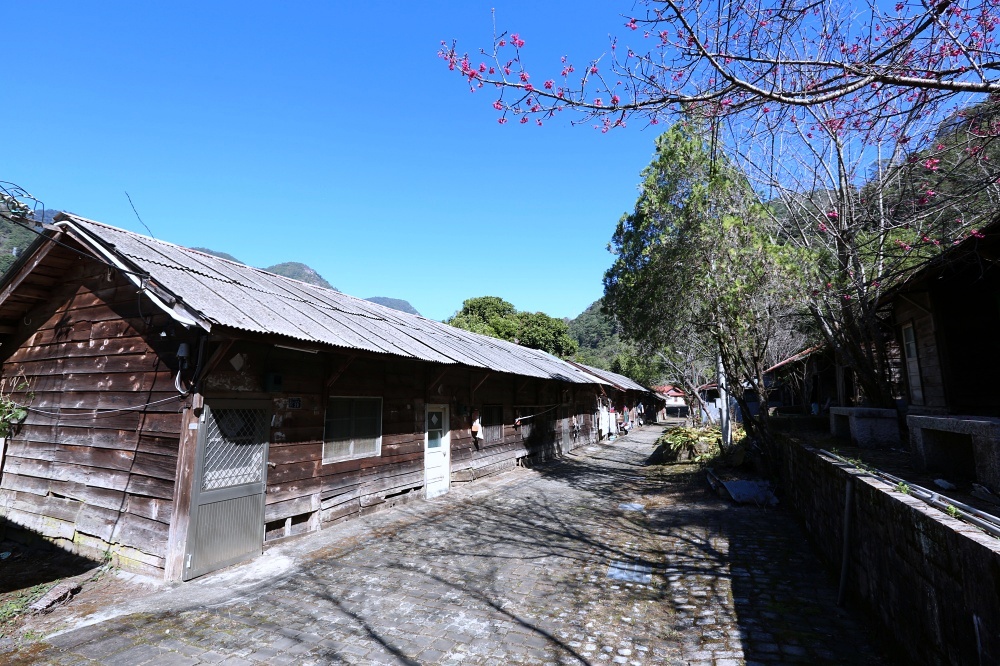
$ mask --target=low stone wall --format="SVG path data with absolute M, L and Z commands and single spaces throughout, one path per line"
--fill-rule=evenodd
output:
M 876 618 L 879 632 L 917 664 L 1000 664 L 1000 541 L 858 470 L 840 463 L 798 443 L 788 442 L 783 448 L 782 476 L 785 498 L 799 513 L 822 558 L 835 574 L 840 572 L 844 529 L 845 493 L 850 479 L 853 495 L 850 519 L 847 594 L 849 604 L 864 607 Z
M 837 437 L 850 438 L 854 446 L 865 448 L 887 448 L 900 445 L 900 434 L 896 410 L 860 407 L 830 407 L 830 432 Z

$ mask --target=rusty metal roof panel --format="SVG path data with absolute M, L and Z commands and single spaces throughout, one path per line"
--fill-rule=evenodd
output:
M 69 224 L 150 276 L 150 281 L 166 290 L 206 322 L 249 332 L 277 334 L 298 340 L 395 355 L 440 363 L 454 363 L 501 372 L 580 383 L 595 383 L 594 376 L 544 352 L 455 328 L 417 315 L 412 315 L 330 290 L 68 214 L 62 215 L 60 224 Z
M 606 370 L 600 369 L 580 363 L 573 362 L 573 364 L 591 374 L 623 389 L 640 391 L 645 392 L 651 392 L 650 390 L 627 377 L 623 375 Z

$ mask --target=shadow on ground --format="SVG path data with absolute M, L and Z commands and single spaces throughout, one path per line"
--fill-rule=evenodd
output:
M 306 561 L 300 566 L 214 607 L 183 606 L 172 612 L 130 616 L 60 635 L 20 656 L 31 660 L 79 657 L 97 662 L 142 663 L 173 653 L 204 661 L 230 656 L 260 663 L 541 663 L 606 664 L 610 655 L 632 664 L 707 662 L 729 658 L 761 663 L 893 663 L 871 647 L 862 624 L 836 606 L 834 583 L 815 560 L 795 519 L 783 511 L 731 506 L 708 492 L 701 473 L 693 466 L 646 466 L 652 445 L 627 440 L 585 448 L 559 461 L 541 466 L 512 483 L 446 504 L 418 503 L 399 509 L 400 520 L 386 520 L 363 543 Z M 631 580 L 609 578 L 610 569 L 623 564 L 638 575 Z
M 68 552 L 46 542 L 36 535 L 11 524 L 3 518 L 0 518 L 0 595 L 12 592 L 27 590 L 33 587 L 55 582 L 62 578 L 77 575 L 98 567 L 100 563 Z

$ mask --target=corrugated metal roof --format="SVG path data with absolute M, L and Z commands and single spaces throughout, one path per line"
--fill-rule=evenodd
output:
M 579 383 L 608 383 L 550 354 L 463 330 L 334 291 L 69 214 L 58 215 L 56 224 L 102 245 L 120 259 L 149 276 L 150 281 L 180 301 L 194 315 L 206 323 L 253 333 L 276 334 L 296 340 L 447 364 L 457 364 L 514 374 Z
M 626 376 L 606 370 L 599 369 L 582 363 L 572 362 L 572 364 L 601 379 L 611 384 L 627 390 L 633 390 L 645 392 L 652 392 L 647 388 L 637 383 Z

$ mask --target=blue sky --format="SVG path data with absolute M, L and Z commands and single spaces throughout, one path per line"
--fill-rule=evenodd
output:
M 497 124 L 491 90 L 473 93 L 436 55 L 441 40 L 457 39 L 463 51 L 489 46 L 492 34 L 491 7 L 496 7 L 497 25 L 520 33 L 537 77 L 556 72 L 560 54 L 581 63 L 607 50 L 609 31 L 627 39 L 620 15 L 629 12 L 631 2 L 428 2 L 424 3 L 263 3 L 249 2 L 94 3 L 12 2 L 3 11 L 9 34 L 22 35 L 21 46 L 5 43 L 6 102 L 0 113 L 6 128 L 0 179 L 19 184 L 49 205 L 145 234 L 125 198 L 126 189 L 156 238 L 225 251 L 254 266 L 301 260 L 343 291 L 361 297 L 380 295 L 407 299 L 424 315 L 440 320 L 454 313 L 466 297 L 500 295 L 520 309 L 573 318 L 602 293 L 601 276 L 613 258 L 605 249 L 620 215 L 634 204 L 640 172 L 652 155 L 655 130 L 635 126 L 602 135 L 588 125 L 571 127 L 569 114 L 542 127 Z

